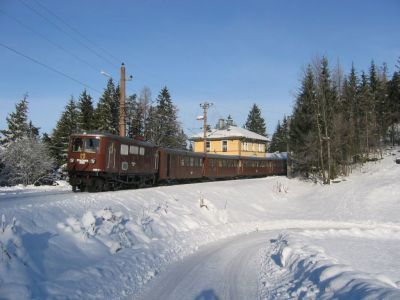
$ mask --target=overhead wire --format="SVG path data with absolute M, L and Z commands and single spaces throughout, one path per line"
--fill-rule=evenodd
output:
M 28 30 L 39 36 L 54 46 L 65 52 L 86 65 L 97 72 L 98 72 L 102 71 L 96 67 L 92 64 L 70 51 L 64 47 L 53 41 L 47 37 L 43 34 L 37 31 L 24 23 L 18 19 L 10 15 L 1 9 L 0 8 L 0 13 L 1 13 Z
M 117 65 L 107 58 L 100 54 L 91 47 L 90 47 L 84 43 L 80 40 L 76 38 L 57 24 L 41 13 L 36 9 L 30 5 L 28 4 L 23 0 L 17 0 L 30 10 L 32 11 L 43 19 L 47 22 L 52 25 L 60 31 L 62 32 L 91 52 L 95 54 L 95 55 L 114 67 L 120 68 Z
M 72 31 L 74 32 L 89 43 L 93 45 L 95 47 L 101 50 L 112 58 L 118 63 L 122 62 L 115 56 L 111 53 L 94 42 L 87 37 L 81 32 L 79 30 L 72 26 L 59 16 L 47 7 L 43 5 L 43 4 L 36 0 L 34 0 L 35 3 L 45 10 L 50 14 L 57 19 L 66 26 Z
M 81 81 L 59 70 L 44 63 L 40 62 L 40 61 L 25 54 L 11 47 L 0 42 L 0 46 L 9 50 L 31 61 L 48 69 L 56 73 L 73 81 L 81 85 L 98 93 L 101 94 L 101 92 L 100 91 Z

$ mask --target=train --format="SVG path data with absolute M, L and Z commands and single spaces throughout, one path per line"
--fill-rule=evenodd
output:
M 274 175 L 286 175 L 287 171 L 286 159 L 273 159 L 261 157 L 237 156 L 232 156 L 203 153 L 160 147 L 149 142 L 115 135 L 108 133 L 94 133 L 71 134 L 69 143 L 67 159 L 67 167 L 69 182 L 73 191 L 82 191 L 97 192 L 133 188 L 139 188 L 152 186 L 165 183 L 193 182 L 197 181 L 227 179 L 258 177 Z

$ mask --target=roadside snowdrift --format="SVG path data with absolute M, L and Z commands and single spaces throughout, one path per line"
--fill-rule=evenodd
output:
M 313 245 L 310 241 L 306 241 L 297 233 L 286 233 L 271 241 L 272 246 L 265 255 L 260 278 L 261 294 L 261 299 L 399 299 L 400 295 L 400 290 L 395 282 L 384 275 L 368 273 L 359 271 L 348 265 L 340 263 L 338 260 L 326 254 L 323 248 Z M 353 231 L 362 232 L 364 231 L 358 229 L 354 230 L 350 230 L 349 235 Z M 367 237 L 371 234 L 370 230 L 365 232 Z M 349 230 L 340 230 L 346 232 Z

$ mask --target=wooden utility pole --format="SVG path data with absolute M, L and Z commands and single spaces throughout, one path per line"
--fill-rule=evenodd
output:
M 125 109 L 125 92 L 126 86 L 125 88 L 126 83 L 125 74 L 125 66 L 123 62 L 121 66 L 120 85 L 120 97 L 119 102 L 120 106 L 119 113 L 119 135 L 124 137 L 126 135 L 125 120 L 126 122 Z
M 208 108 L 212 106 L 213 104 L 214 103 L 210 103 L 206 101 L 205 102 L 200 104 L 200 106 L 203 110 L 203 119 L 204 123 L 203 128 L 203 140 L 204 146 L 203 150 L 205 154 L 206 152 L 206 147 L 207 129 L 207 112 Z

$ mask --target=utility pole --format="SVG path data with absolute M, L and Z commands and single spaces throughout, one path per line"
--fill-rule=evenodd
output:
M 125 111 L 125 91 L 126 87 L 125 80 L 126 82 L 125 75 L 125 67 L 124 63 L 122 63 L 120 73 L 120 97 L 119 102 L 120 106 L 119 113 L 119 135 L 123 137 L 126 135 L 125 120 L 126 122 Z
M 213 104 L 214 103 L 210 103 L 206 101 L 205 102 L 200 104 L 200 106 L 203 110 L 203 119 L 204 123 L 203 128 L 203 140 L 204 146 L 203 150 L 205 154 L 206 152 L 206 147 L 207 129 L 207 111 Z
M 126 79 L 125 72 L 125 67 L 124 63 L 121 64 L 120 75 L 120 83 L 119 114 L 119 135 L 125 137 L 126 135 L 126 111 L 125 107 L 126 91 L 126 81 L 131 81 L 133 77 L 130 74 L 129 79 Z

